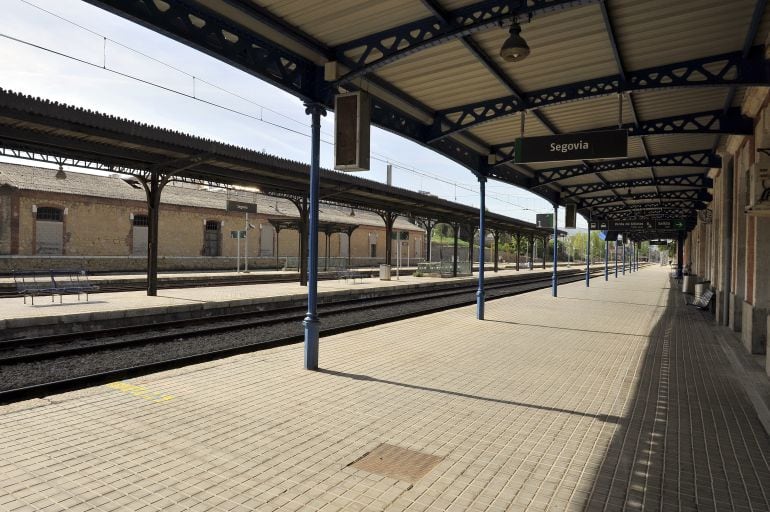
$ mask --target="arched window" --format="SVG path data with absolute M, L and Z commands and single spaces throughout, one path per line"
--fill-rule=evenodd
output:
M 204 256 L 220 256 L 220 221 L 213 220 L 209 220 L 205 222 L 204 239 Z
M 146 256 L 148 248 L 148 216 L 145 214 L 134 214 L 132 221 L 132 243 L 131 254 L 134 256 Z

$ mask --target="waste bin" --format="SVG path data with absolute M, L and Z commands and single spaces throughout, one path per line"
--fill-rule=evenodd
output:
M 682 283 L 682 292 L 692 294 L 694 291 L 695 284 L 697 280 L 697 275 L 684 275 Z
M 385 264 L 381 264 L 379 268 L 379 276 L 380 280 L 387 281 L 391 280 L 391 265 Z

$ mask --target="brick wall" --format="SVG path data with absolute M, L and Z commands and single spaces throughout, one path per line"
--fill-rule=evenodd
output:
M 139 201 L 127 201 L 43 192 L 14 191 L 0 196 L 0 227 L 0 249 L 0 254 L 14 254 L 27 257 L 35 256 L 35 236 L 36 216 L 32 207 L 55 207 L 66 211 L 63 223 L 64 248 L 61 263 L 50 257 L 31 258 L 24 261 L 24 266 L 19 266 L 20 260 L 1 263 L 0 271 L 25 268 L 85 268 L 97 270 L 143 270 L 146 265 L 144 257 L 132 257 L 133 233 L 132 215 L 147 215 L 146 203 Z M 212 208 L 194 208 L 186 206 L 163 204 L 160 211 L 159 244 L 159 264 L 161 270 L 235 268 L 235 258 L 238 251 L 238 240 L 231 237 L 229 232 L 244 229 L 245 215 Z M 384 258 L 385 229 L 381 226 L 362 225 L 352 233 L 351 255 L 365 265 L 370 255 L 369 240 L 377 240 L 377 257 Z M 274 238 L 270 238 L 269 257 L 260 258 L 261 250 L 260 224 L 265 229 L 270 225 L 265 215 L 252 215 L 248 221 L 257 228 L 249 231 L 248 250 L 251 267 L 275 268 Z M 203 258 L 205 221 L 216 221 L 220 228 L 220 258 Z M 284 229 L 278 235 L 278 258 L 298 256 L 299 234 L 296 230 Z M 346 252 L 347 245 L 346 236 L 335 233 L 330 236 L 330 257 L 338 257 Z M 417 230 L 410 232 L 410 255 L 414 258 L 414 245 L 420 240 L 420 253 L 424 258 L 424 232 Z M 18 251 L 13 248 L 13 202 L 18 203 Z M 319 233 L 319 255 L 325 256 L 326 236 Z M 244 243 L 241 239 L 240 254 L 244 256 Z M 69 260 L 65 257 L 75 257 L 81 259 Z

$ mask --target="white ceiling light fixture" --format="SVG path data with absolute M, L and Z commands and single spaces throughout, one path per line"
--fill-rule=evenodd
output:
M 521 27 L 516 20 L 514 21 L 509 30 L 509 36 L 503 44 L 500 50 L 500 55 L 502 59 L 508 62 L 518 62 L 526 58 L 530 53 L 530 49 L 528 45 L 521 35 Z

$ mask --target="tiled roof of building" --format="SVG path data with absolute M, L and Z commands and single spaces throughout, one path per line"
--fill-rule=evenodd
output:
M 121 179 L 119 175 L 103 176 L 66 170 L 66 179 L 56 179 L 57 170 L 30 166 L 5 163 L 0 163 L 0 185 L 7 185 L 20 190 L 35 191 L 145 202 L 145 194 L 143 190 L 134 188 Z M 204 189 L 188 184 L 171 182 L 162 190 L 161 203 L 185 206 L 225 210 L 227 199 L 243 202 L 256 202 L 258 213 L 269 216 L 298 217 L 298 211 L 292 202 L 286 199 L 242 190 Z M 354 216 L 350 216 L 350 209 L 322 203 L 319 208 L 320 222 L 329 222 L 384 227 L 384 222 L 377 214 L 367 211 L 354 209 Z M 423 230 L 400 216 L 394 225 L 395 229 L 410 230 Z

